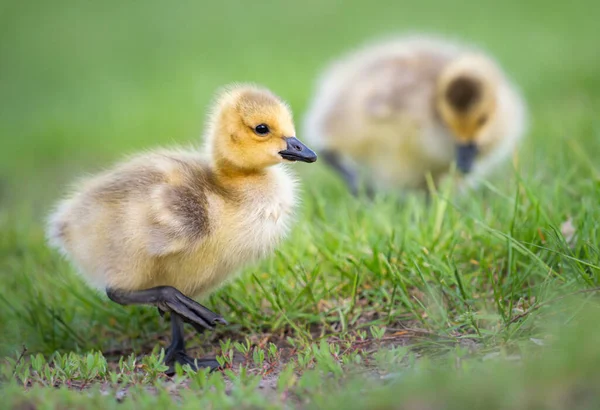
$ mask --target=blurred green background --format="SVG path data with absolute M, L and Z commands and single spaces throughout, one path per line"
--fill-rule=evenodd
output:
M 490 49 L 524 90 L 532 106 L 534 139 L 528 138 L 527 147 L 539 142 L 560 144 L 561 139 L 584 134 L 597 134 L 597 123 L 579 120 L 599 113 L 600 65 L 597 27 L 600 7 L 597 1 L 551 2 L 543 1 L 453 1 L 425 0 L 417 2 L 387 1 L 231 1 L 113 1 L 99 2 L 58 0 L 53 2 L 3 1 L 0 5 L 0 167 L 4 199 L 24 195 L 35 201 L 47 190 L 53 191 L 64 182 L 65 169 L 92 169 L 123 153 L 152 145 L 195 140 L 201 134 L 205 109 L 216 87 L 234 81 L 253 81 L 269 86 L 289 101 L 299 120 L 311 95 L 315 77 L 324 64 L 344 51 L 378 36 L 411 31 L 427 31 L 461 38 Z M 536 134 L 536 124 L 544 124 L 545 135 Z M 19 180 L 19 185 L 6 188 Z

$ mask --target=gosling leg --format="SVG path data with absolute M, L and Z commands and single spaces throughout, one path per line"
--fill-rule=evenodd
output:
M 169 286 L 161 286 L 157 287 L 138 291 L 125 291 L 113 289 L 106 289 L 107 296 L 113 301 L 122 305 L 142 304 L 157 305 L 161 311 L 177 313 L 185 321 L 193 325 L 197 330 L 204 329 L 213 330 L 216 323 L 227 324 L 224 318 L 186 296 L 182 294 L 179 290 Z
M 181 366 L 190 365 L 191 369 L 195 371 L 201 368 L 209 368 L 213 371 L 219 367 L 219 363 L 214 359 L 195 359 L 186 354 L 185 347 L 185 342 L 183 330 L 184 325 L 184 321 L 178 314 L 171 312 L 172 343 L 166 348 L 164 362 L 169 368 L 166 373 L 169 375 L 175 374 L 175 363 L 180 363 Z
M 340 174 L 351 192 L 353 196 L 357 197 L 359 194 L 359 179 L 355 170 L 343 163 L 341 156 L 337 153 L 329 150 L 324 150 L 321 154 L 323 158 L 330 167 Z M 366 193 L 368 197 L 372 199 L 374 196 L 374 189 L 371 183 L 366 183 Z
M 157 305 L 160 314 L 169 311 L 171 315 L 172 333 L 172 344 L 166 349 L 165 364 L 169 365 L 168 375 L 174 373 L 174 363 L 178 362 L 183 365 L 188 364 L 195 370 L 201 367 L 218 368 L 219 364 L 213 359 L 191 359 L 185 352 L 185 344 L 183 334 L 183 323 L 186 322 L 190 324 L 200 333 L 207 329 L 214 329 L 215 323 L 227 324 L 224 318 L 189 298 L 173 287 L 167 286 L 162 286 L 139 291 L 126 291 L 111 289 L 106 290 L 107 296 L 113 301 L 122 305 L 143 304 Z
M 356 196 L 358 195 L 358 180 L 356 172 L 345 164 L 343 163 L 342 159 L 339 154 L 329 150 L 325 150 L 321 153 L 323 158 L 329 166 L 339 173 L 350 190 L 353 195 Z

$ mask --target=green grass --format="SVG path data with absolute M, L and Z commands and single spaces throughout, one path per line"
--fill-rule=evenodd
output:
M 305 2 L 205 3 L 194 2 L 92 3 L 58 1 L 32 5 L 0 3 L 0 95 L 0 351 L 5 395 L 11 406 L 80 407 L 149 407 L 172 401 L 191 406 L 330 407 L 347 399 L 355 407 L 417 406 L 435 390 L 448 408 L 474 408 L 487 400 L 490 407 L 522 408 L 545 407 L 543 389 L 575 394 L 598 378 L 598 341 L 582 315 L 598 305 L 594 289 L 600 286 L 600 127 L 600 55 L 595 44 L 600 5 L 590 0 L 570 4 L 511 0 L 500 3 L 423 1 L 418 3 L 309 1 Z M 428 206 L 420 196 L 378 197 L 374 202 L 352 198 L 322 163 L 294 168 L 305 182 L 302 212 L 290 238 L 269 258 L 211 296 L 206 304 L 226 317 L 230 325 L 210 334 L 190 337 L 190 349 L 195 355 L 217 354 L 227 370 L 210 375 L 181 373 L 172 380 L 160 375 L 159 349 L 168 343 L 168 323 L 159 319 L 154 309 L 118 306 L 86 288 L 70 266 L 44 244 L 43 218 L 74 176 L 101 169 L 126 154 L 142 148 L 196 141 L 202 130 L 205 109 L 216 88 L 231 81 L 253 81 L 267 85 L 290 102 L 299 121 L 307 105 L 318 70 L 335 55 L 375 36 L 410 30 L 428 30 L 468 39 L 491 50 L 525 91 L 532 121 L 514 171 L 508 163 L 479 190 L 460 197 L 441 187 Z M 578 293 L 577 303 L 563 304 L 565 295 Z M 560 408 L 594 402 L 553 402 Z M 523 365 L 510 361 L 518 351 Z M 553 346 L 539 348 L 532 338 Z M 514 391 L 504 402 L 500 393 Z M 407 377 L 387 379 L 401 371 Z M 125 391 L 123 404 L 114 398 Z M 567 220 L 576 234 L 567 234 Z

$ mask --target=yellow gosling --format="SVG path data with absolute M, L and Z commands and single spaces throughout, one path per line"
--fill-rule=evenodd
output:
M 198 331 L 212 328 L 218 323 L 226 323 L 223 318 L 194 301 L 192 297 L 205 296 L 227 280 L 244 266 L 268 255 L 288 232 L 297 200 L 297 183 L 284 164 L 295 161 L 314 162 L 317 155 L 297 139 L 290 109 L 281 99 L 266 89 L 250 85 L 237 85 L 227 88 L 218 95 L 209 119 L 204 152 L 160 149 L 135 156 L 97 176 L 82 180 L 70 196 L 59 203 L 49 219 L 48 236 L 50 243 L 60 249 L 74 264 L 90 284 L 105 291 L 110 299 L 119 304 L 147 304 L 157 306 L 161 313 L 170 312 L 173 340 L 166 352 L 165 362 L 173 368 L 174 362 L 202 367 L 218 367 L 217 361 L 205 359 L 196 362 L 184 353 L 183 322 L 191 323 Z
M 426 188 L 426 175 L 431 174 L 436 184 L 449 173 L 453 162 L 465 177 L 466 184 L 471 185 L 503 161 L 515 147 L 525 131 L 526 115 L 525 104 L 519 92 L 506 76 L 493 58 L 482 51 L 460 44 L 430 37 L 412 36 L 372 44 L 335 61 L 325 71 L 318 82 L 314 98 L 305 118 L 304 129 L 305 138 L 344 179 L 354 193 L 358 192 L 357 169 L 365 168 L 372 184 L 389 189 Z

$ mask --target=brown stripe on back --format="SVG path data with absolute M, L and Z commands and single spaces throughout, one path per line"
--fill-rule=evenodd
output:
M 139 169 L 122 172 L 116 171 L 103 180 L 101 184 L 91 191 L 91 197 L 106 203 L 120 203 L 128 198 L 133 194 L 147 191 L 148 187 L 166 180 L 164 174 L 154 169 L 148 167 Z
M 210 222 L 208 214 L 208 202 L 205 193 L 202 189 L 195 189 L 185 186 L 174 186 L 169 188 L 165 193 L 165 204 L 177 219 L 182 222 L 184 234 L 193 238 L 198 238 L 206 235 L 210 229 Z

